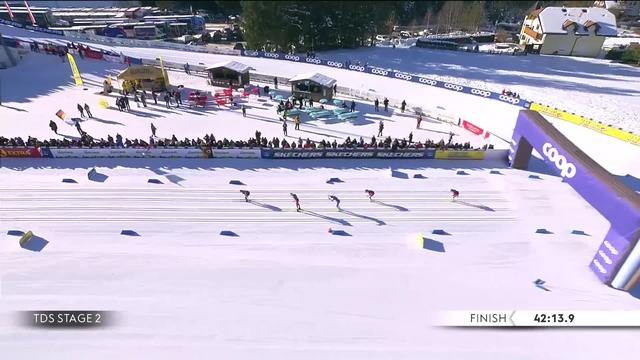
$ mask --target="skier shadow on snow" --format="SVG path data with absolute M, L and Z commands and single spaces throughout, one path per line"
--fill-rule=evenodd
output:
M 387 225 L 384 221 L 368 216 L 360 214 L 355 213 L 351 211 L 343 209 L 338 210 L 345 214 L 357 217 L 375 222 L 378 226 Z
M 455 202 L 463 205 L 476 208 L 487 211 L 494 212 L 496 211 L 494 209 L 484 205 L 480 205 L 469 203 L 464 201 L 456 200 Z
M 154 111 L 161 112 L 159 113 L 174 114 L 179 114 L 179 112 L 174 111 L 170 111 L 172 110 L 166 108 L 166 105 L 156 104 L 158 105 L 151 103 L 153 104 L 148 104 L 147 110 L 148 109 Z
M 128 112 L 130 114 L 141 117 L 154 118 L 158 118 L 162 117 L 161 115 L 135 110 L 132 108 L 126 112 Z
M 267 118 L 267 117 L 250 114 L 246 114 L 246 117 L 252 119 L 267 122 L 279 124 L 282 124 L 282 122 L 278 120 L 274 119 Z M 291 124 L 292 123 L 288 122 L 288 126 L 291 126 Z
M 27 112 L 27 110 L 22 109 L 6 105 L 0 105 L 2 107 L 6 108 L 20 112 Z
M 101 123 L 112 125 L 118 125 L 123 126 L 125 125 L 121 123 L 116 121 L 106 120 L 100 118 L 94 117 L 89 120 L 94 120 Z
M 373 200 L 372 202 L 381 205 L 393 208 L 399 211 L 403 211 L 404 212 L 409 211 L 407 208 L 397 205 L 390 204 L 382 202 L 377 200 Z
M 303 213 L 307 214 L 327 220 L 338 223 L 345 226 L 352 226 L 348 221 L 341 219 L 335 218 L 317 213 L 312 211 L 306 210 L 302 210 Z
M 450 132 L 435 130 L 423 128 L 419 128 L 415 130 L 426 131 L 436 133 L 444 134 L 449 135 L 450 133 Z
M 249 204 L 250 203 L 257 206 L 268 209 L 272 211 L 281 212 L 282 210 L 281 208 L 271 205 L 262 203 L 254 200 L 249 200 Z

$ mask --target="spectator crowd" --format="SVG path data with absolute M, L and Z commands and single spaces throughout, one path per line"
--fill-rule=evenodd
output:
M 297 149 L 381 149 L 402 150 L 432 148 L 438 149 L 465 150 L 480 150 L 472 148 L 470 142 L 460 143 L 446 142 L 442 140 L 435 142 L 428 140 L 424 142 L 415 142 L 404 139 L 393 139 L 389 137 L 379 141 L 373 136 L 370 141 L 365 141 L 362 137 L 358 139 L 349 137 L 342 142 L 324 140 L 318 141 L 305 140 L 301 139 L 289 141 L 275 137 L 270 140 L 262 135 L 259 131 L 256 131 L 255 136 L 246 140 L 230 140 L 226 138 L 218 139 L 212 134 L 208 134 L 201 138 L 193 139 L 185 138 L 181 140 L 174 135 L 169 139 L 161 139 L 151 136 L 148 140 L 123 138 L 120 134 L 116 134 L 115 138 L 110 135 L 105 138 L 95 139 L 85 132 L 80 138 L 40 140 L 34 137 L 29 137 L 25 142 L 21 137 L 10 138 L 0 137 L 0 147 L 34 147 L 75 148 L 165 148 L 174 147 L 186 148 L 209 147 L 220 149 L 229 148 L 253 148 L 257 147 L 268 148 Z M 493 149 L 492 145 L 485 145 L 482 150 Z

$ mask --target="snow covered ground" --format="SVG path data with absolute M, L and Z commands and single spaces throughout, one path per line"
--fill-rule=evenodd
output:
M 352 50 L 344 50 L 319 53 L 320 57 L 366 62 L 371 65 L 411 72 L 436 79 L 499 92 L 505 88 L 520 93 L 521 97 L 601 121 L 640 134 L 640 102 L 636 101 L 640 90 L 640 69 L 600 59 L 554 56 L 505 56 L 497 58 L 483 54 L 466 53 L 417 48 L 391 48 L 377 47 Z M 384 84 L 387 80 L 376 76 L 307 64 L 284 63 L 272 60 L 241 58 L 241 61 L 256 67 L 258 72 L 269 71 L 284 76 L 311 71 L 320 71 L 329 75 L 338 76 L 339 84 L 355 88 L 374 89 L 384 95 Z M 116 47 L 127 55 L 155 58 L 159 55 L 170 61 L 180 61 L 189 60 L 193 63 L 201 62 L 209 64 L 227 60 L 238 60 L 238 57 L 191 53 L 169 50 Z M 21 36 L 31 38 L 60 38 L 53 35 L 28 31 L 0 24 L 0 33 L 11 36 Z M 406 98 L 431 92 L 424 85 L 402 83 Z M 486 111 L 468 112 L 458 106 L 450 106 L 464 115 L 477 115 Z M 458 95 L 447 92 L 454 104 L 459 100 Z M 429 98 L 417 96 L 416 102 L 426 102 Z
M 587 265 L 608 229 L 609 223 L 557 177 L 542 175 L 542 180 L 528 179 L 529 172 L 508 169 L 501 162 L 348 160 L 335 161 L 180 159 L 2 159 L 0 174 L 0 354 L 7 359 L 111 359 L 115 357 L 169 359 L 300 359 L 578 359 L 633 358 L 638 335 L 629 329 L 511 330 L 434 328 L 434 319 L 443 310 L 605 310 L 638 309 L 638 299 L 600 284 Z M 148 138 L 152 121 L 161 137 L 198 137 L 211 132 L 218 138 L 249 138 L 258 129 L 267 137 L 282 136 L 272 101 L 249 98 L 247 119 L 234 109 L 166 109 L 161 103 L 127 113 L 97 107 L 103 97 L 113 106 L 113 98 L 98 94 L 107 75 L 115 75 L 123 66 L 106 62 L 76 59 L 88 90 L 73 87 L 68 64 L 53 56 L 30 54 L 15 68 L 0 71 L 3 83 L 0 136 L 54 138 L 47 125 L 59 108 L 76 117 L 76 103 L 89 103 L 96 119 L 82 122 L 83 129 L 98 138 L 119 133 L 126 137 Z M 351 59 L 364 56 L 399 69 L 501 84 L 528 97 L 524 87 L 544 97 L 565 96 L 598 118 L 602 103 L 613 100 L 618 115 L 638 108 L 631 97 L 618 93 L 637 85 L 636 70 L 577 59 L 527 56 L 524 64 L 512 63 L 514 57 L 477 56 L 507 62 L 469 64 L 472 54 L 437 52 L 429 59 L 415 57 L 425 49 L 378 49 L 335 54 Z M 396 80 L 307 64 L 284 63 L 266 59 L 239 59 L 262 73 L 287 77 L 315 70 L 336 78 L 339 85 L 363 89 L 456 115 L 494 132 L 497 147 L 506 147 L 519 109 L 509 105 Z M 289 127 L 291 138 L 333 139 L 374 135 L 380 118 L 385 122 L 385 133 L 402 139 L 412 130 L 416 140 L 445 138 L 452 127 L 426 119 L 418 131 L 412 114 L 374 114 L 371 102 L 357 101 L 365 116 L 353 123 L 327 123 L 303 118 L 302 132 Z M 631 145 L 555 119 L 552 123 L 613 174 L 640 176 L 640 149 Z M 95 331 L 43 331 L 17 326 L 14 311 L 39 309 L 89 309 L 118 311 L 115 325 Z M 165 50 L 120 48 L 126 54 L 170 61 L 210 64 L 239 58 Z M 30 230 L 48 242 L 40 253 L 21 249 L 16 237 L 5 235 L 10 230 Z M 204 79 L 170 71 L 171 83 L 206 90 Z M 109 177 L 102 183 L 87 181 L 87 172 L 92 168 Z M 434 251 L 415 247 L 416 234 L 423 233 Z M 289 192 L 297 192 L 305 212 L 296 213 Z M 341 198 L 343 211 L 338 211 L 326 197 L 331 193 Z M 61 136 L 76 136 L 75 129 L 59 122 Z M 545 292 L 531 284 L 540 277 L 552 291 Z M 463 193 L 456 203 L 447 198 L 452 187 Z M 240 188 L 252 191 L 252 203 L 242 201 Z M 376 190 L 375 203 L 365 199 L 365 188 Z M 122 229 L 136 230 L 140 237 L 120 236 Z M 349 236 L 330 235 L 328 228 L 345 231 Z M 450 236 L 430 235 L 433 229 L 444 229 Z M 345 183 L 325 184 L 330 177 L 342 178 Z M 238 237 L 219 236 L 222 230 L 235 231 Z M 460 142 L 472 138 L 456 128 Z M 551 230 L 551 235 L 534 234 L 539 227 Z M 79 184 L 62 184 L 62 178 L 74 178 Z M 591 236 L 570 235 L 572 230 L 582 230 Z M 241 180 L 246 186 L 229 185 L 230 180 Z M 490 175 L 489 169 L 499 169 L 503 175 Z M 470 176 L 454 175 L 462 167 Z M 162 184 L 147 184 L 149 178 L 161 180 Z M 438 57 L 454 54 L 448 61 Z
M 0 197 L 0 234 L 12 229 L 29 230 L 49 242 L 41 253 L 21 250 L 15 237 L 4 235 L 0 245 L 0 346 L 5 359 L 112 359 L 119 354 L 140 358 L 327 359 L 567 359 L 631 358 L 637 334 L 629 330 L 594 329 L 546 330 L 449 329 L 434 327 L 434 318 L 443 310 L 504 309 L 638 309 L 638 299 L 600 284 L 587 265 L 609 225 L 559 178 L 543 176 L 543 181 L 530 180 L 527 172 L 505 169 L 502 164 L 484 162 L 410 161 L 301 161 L 136 159 L 2 159 Z M 113 326 L 94 331 L 45 331 L 16 326 L 13 310 L 80 309 L 117 310 L 119 319 Z M 413 241 L 420 232 L 443 247 L 443 252 L 418 249 Z M 244 181 L 255 202 L 244 203 L 232 179 Z M 109 178 L 103 183 L 89 182 L 85 175 L 92 166 Z M 297 192 L 305 212 L 296 214 L 288 192 Z M 450 187 L 462 191 L 462 200 L 456 204 L 447 199 Z M 332 193 L 343 199 L 340 213 L 326 197 Z M 538 278 L 544 279 L 552 291 L 541 291 L 531 283 Z M 121 229 L 135 229 L 141 237 L 119 236 Z M 364 188 L 374 188 L 376 202 L 367 201 Z M 327 233 L 328 228 L 346 231 L 350 236 L 337 236 Z M 345 183 L 331 185 L 324 183 L 330 177 L 340 177 Z M 534 230 L 543 226 L 555 234 L 537 235 Z M 432 229 L 445 229 L 451 236 L 431 235 Z M 466 168 L 471 176 L 455 176 L 456 168 Z M 572 229 L 581 229 L 592 236 L 569 235 Z M 219 236 L 221 230 L 235 231 L 239 237 Z M 79 184 L 61 184 L 62 177 L 75 178 Z M 392 170 L 406 174 L 409 179 L 390 176 Z M 159 178 L 164 184 L 147 184 L 147 178 Z M 499 168 L 504 175 L 489 175 L 492 168 Z M 614 342 L 620 346 L 602 346 L 603 340 Z M 428 179 L 412 179 L 418 172 Z
M 264 96 L 260 98 L 253 96 L 239 103 L 247 106 L 247 117 L 243 118 L 240 110 L 217 106 L 209 102 L 207 109 L 182 107 L 167 109 L 160 98 L 156 106 L 150 97 L 147 108 L 137 107 L 131 100 L 131 112 L 119 112 L 115 105 L 115 96 L 100 95 L 103 80 L 109 75 L 115 76 L 127 66 L 101 61 L 76 59 L 88 90 L 75 87 L 70 76 L 69 63 L 62 63 L 57 56 L 30 54 L 17 66 L 3 72 L 3 106 L 0 111 L 3 120 L 0 124 L 0 134 L 6 137 L 22 136 L 25 140 L 29 135 L 40 139 L 77 137 L 78 133 L 74 127 L 57 119 L 54 114 L 61 108 L 69 117 L 80 117 L 75 105 L 88 103 L 95 118 L 81 123 L 83 130 L 98 139 L 119 133 L 124 137 L 146 139 L 150 136 L 150 123 L 158 128 L 157 136 L 169 139 L 174 134 L 179 138 L 196 138 L 213 133 L 218 140 L 223 138 L 243 140 L 253 137 L 256 130 L 260 130 L 265 137 L 283 137 L 282 125 L 276 112 L 277 103 Z M 415 114 L 392 109 L 388 112 L 374 112 L 372 102 L 363 102 L 356 99 L 356 110 L 361 111 L 363 116 L 353 121 L 314 120 L 304 113 L 301 117 L 301 130 L 296 131 L 290 118 L 288 126 L 288 141 L 300 138 L 318 141 L 324 140 L 341 142 L 348 137 L 363 137 L 367 142 L 376 134 L 381 119 L 385 125 L 385 135 L 400 139 L 405 138 L 412 132 L 416 141 L 448 139 L 450 130 L 459 135 L 453 138 L 458 142 L 470 141 L 476 148 L 486 144 L 483 139 L 465 130 L 431 119 L 424 118 L 420 129 L 416 129 Z M 169 71 L 169 78 L 173 85 L 184 85 L 188 88 L 209 91 L 216 90 L 206 84 L 207 79 L 178 72 Z M 60 135 L 53 134 L 48 124 L 52 119 L 57 121 Z M 108 110 L 98 107 L 99 99 L 106 99 L 111 106 Z M 508 144 L 495 137 L 498 147 L 507 148 Z M 12 84 L 27 83 L 28 87 L 12 86 Z M 48 69 L 46 75 L 33 69 Z M 276 92 L 287 96 L 286 88 Z
M 407 49 L 375 48 L 326 52 L 318 55 L 341 60 L 357 60 L 370 65 L 398 69 L 431 77 L 435 79 L 499 92 L 505 88 L 518 93 L 524 98 L 588 117 L 632 131 L 640 134 L 640 102 L 636 101 L 640 92 L 640 69 L 599 59 L 553 56 L 502 56 L 498 58 L 481 54 L 454 52 L 412 47 Z
M 0 133 L 4 136 L 34 136 L 42 139 L 56 136 L 48 129 L 48 122 L 59 108 L 71 116 L 77 116 L 76 104 L 87 102 L 92 108 L 95 119 L 82 123 L 83 129 L 98 138 L 119 133 L 125 137 L 149 138 L 151 121 L 157 128 L 160 137 L 199 137 L 212 133 L 218 138 L 248 139 L 257 129 L 269 138 L 282 135 L 282 129 L 275 112 L 275 103 L 262 99 L 252 98 L 245 104 L 248 108 L 248 118 L 243 118 L 238 110 L 221 109 L 211 106 L 206 110 L 167 109 L 161 104 L 139 109 L 132 102 L 132 113 L 121 113 L 114 108 L 114 98 L 97 95 L 102 89 L 102 82 L 108 74 L 116 75 L 125 66 L 101 61 L 77 59 L 78 66 L 89 90 L 77 89 L 73 85 L 68 64 L 53 56 L 30 54 L 17 67 L 2 71 L 4 107 L 0 107 Z M 289 76 L 312 71 L 320 71 L 337 79 L 339 85 L 362 89 L 377 89 L 381 100 L 386 96 L 394 98 L 405 98 L 407 102 L 448 114 L 454 119 L 460 117 L 494 133 L 490 140 L 498 148 L 506 149 L 514 127 L 519 108 L 508 104 L 393 79 L 312 65 L 292 63 L 283 68 L 281 62 L 267 59 L 241 59 L 261 73 L 270 75 Z M 415 129 L 415 114 L 401 114 L 394 108 L 388 113 L 375 113 L 371 102 L 357 101 L 357 110 L 364 112 L 364 116 L 353 122 L 313 121 L 306 116 L 302 117 L 302 129 L 298 132 L 289 124 L 290 139 L 333 140 L 339 141 L 348 137 L 362 137 L 368 140 L 377 133 L 378 122 L 382 119 L 385 124 L 385 134 L 398 138 L 406 138 L 411 131 L 417 141 L 446 139 L 451 130 L 457 135 L 456 141 L 470 141 L 476 146 L 481 146 L 484 142 L 464 130 L 425 118 L 420 130 Z M 640 176 L 640 149 L 636 146 L 551 118 L 560 129 L 585 152 L 614 174 Z M 237 59 L 230 56 L 185 53 L 171 50 L 129 49 L 131 53 L 153 59 L 161 50 L 164 60 L 169 61 L 212 64 L 219 61 Z M 189 76 L 181 72 L 170 72 L 171 84 L 206 90 L 211 89 L 201 77 Z M 75 128 L 60 123 L 60 134 L 76 137 Z M 106 98 L 113 108 L 105 111 L 96 106 L 101 98 Z M 33 70 L 42 68 L 50 70 L 44 74 Z M 31 86 L 10 86 L 26 83 Z

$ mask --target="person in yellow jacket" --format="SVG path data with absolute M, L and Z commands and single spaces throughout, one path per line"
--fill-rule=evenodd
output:
M 294 121 L 295 123 L 295 128 L 296 130 L 300 130 L 300 125 L 301 121 L 300 120 L 300 116 L 298 116 L 300 115 L 296 116 Z

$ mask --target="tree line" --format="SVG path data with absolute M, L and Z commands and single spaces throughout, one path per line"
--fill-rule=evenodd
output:
M 242 28 L 248 49 L 264 49 L 269 51 L 294 52 L 313 51 L 340 48 L 352 48 L 371 45 L 376 34 L 390 34 L 394 25 L 424 27 L 435 33 L 444 33 L 454 31 L 476 32 L 483 29 L 491 29 L 496 22 L 521 22 L 525 14 L 537 7 L 554 6 L 589 6 L 589 1 L 451 1 L 247 1 L 141 1 L 142 5 L 156 6 L 167 8 L 183 8 L 203 9 L 211 12 L 232 15 L 240 14 L 242 19 Z

